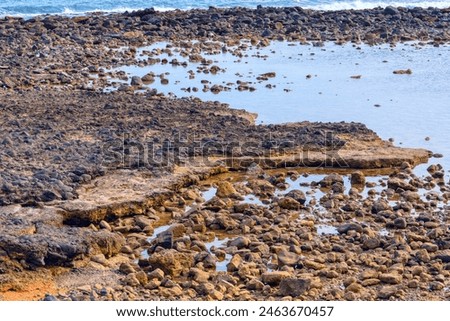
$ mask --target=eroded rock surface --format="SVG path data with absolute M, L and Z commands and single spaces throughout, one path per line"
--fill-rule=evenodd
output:
M 132 78 L 130 85 L 121 85 L 116 93 L 102 93 L 103 88 L 88 85 L 96 76 L 100 85 L 107 80 L 103 67 L 115 67 L 136 62 L 136 47 L 171 40 L 189 53 L 189 62 L 201 62 L 205 71 L 218 74 L 222 68 L 210 64 L 188 40 L 200 39 L 206 52 L 228 51 L 246 37 L 253 46 L 267 46 L 271 40 L 313 41 L 319 46 L 323 40 L 375 44 L 409 40 L 432 41 L 435 46 L 448 41 L 448 9 L 395 8 L 360 11 L 322 12 L 297 8 L 214 9 L 156 13 L 153 9 L 114 15 L 92 15 L 84 17 L 38 17 L 28 20 L 7 17 L 0 20 L 0 147 L 0 300 L 32 289 L 49 288 L 53 294 L 44 299 L 80 300 L 181 299 L 235 300 L 289 298 L 317 300 L 392 299 L 448 299 L 449 241 L 446 203 L 450 194 L 442 167 L 429 168 L 431 176 L 422 181 L 410 173 L 411 167 L 427 161 L 430 154 L 427 150 L 398 148 L 380 138 L 361 123 L 299 123 L 275 125 L 254 125 L 255 115 L 217 102 L 203 102 L 197 99 L 171 99 L 152 91 L 134 94 L 143 84 L 155 82 L 156 74 Z M 294 189 L 284 195 L 280 192 L 289 187 L 285 174 L 270 175 L 263 170 L 304 166 L 362 169 L 397 168 L 384 183 L 382 191 L 370 190 L 363 196 L 354 188 L 347 194 L 344 177 L 333 173 L 312 184 L 306 193 Z M 237 169 L 249 175 L 246 182 L 223 181 L 217 184 L 216 196 L 204 200 L 199 184 L 213 175 Z M 364 190 L 365 174 L 353 171 L 352 184 Z M 322 215 L 330 221 L 332 232 L 320 232 Z M 325 190 L 321 199 L 310 198 L 319 185 Z M 253 90 L 248 84 L 240 82 L 238 90 Z M 228 89 L 213 84 L 210 89 L 216 92 Z M 428 190 L 425 200 L 416 192 L 421 189 Z M 261 79 L 270 79 L 276 74 L 266 73 Z M 25 297 L 43 300 L 43 294 Z M 170 225 L 162 232 L 154 232 L 165 225 Z M 170 81 L 160 75 L 162 85 Z M 259 198 L 250 203 L 247 196 Z M 291 170 L 292 180 L 299 174 Z M 154 64 L 151 57 L 144 63 Z
M 2 259 L 1 265 L 9 260 L 18 262 L 25 268 L 45 266 L 71 266 L 74 260 L 79 260 L 86 256 L 102 253 L 107 257 L 117 254 L 125 242 L 124 236 L 104 230 L 98 231 L 68 226 L 63 224 L 64 217 L 62 211 L 52 208 L 32 208 L 14 205 L 0 207 L 0 247 Z

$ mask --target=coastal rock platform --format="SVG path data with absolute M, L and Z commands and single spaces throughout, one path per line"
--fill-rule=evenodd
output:
M 201 50 L 188 41 L 200 41 L 203 51 L 233 51 L 243 38 L 253 46 L 266 46 L 273 40 L 286 40 L 319 45 L 324 41 L 376 44 L 414 40 L 438 46 L 448 42 L 449 9 L 392 8 L 357 11 L 323 12 L 298 8 L 218 9 L 203 10 L 157 12 L 152 9 L 110 15 L 96 14 L 80 17 L 42 16 L 27 20 L 10 17 L 0 19 L 0 249 L 0 300 L 21 300 L 262 300 L 275 299 L 304 300 L 449 299 L 450 241 L 448 222 L 450 191 L 442 165 L 429 165 L 427 177 L 416 177 L 412 168 L 429 160 L 433 153 L 425 149 L 396 147 L 359 122 L 303 122 L 261 125 L 256 123 L 257 115 L 214 101 L 166 96 L 153 90 L 141 90 L 140 85 L 154 76 L 138 77 L 114 92 L 106 93 L 108 69 L 136 63 L 136 49 L 159 41 L 176 43 L 189 57 L 189 62 L 202 63 Z M 221 70 L 206 61 L 209 70 Z M 141 64 L 153 64 L 151 57 Z

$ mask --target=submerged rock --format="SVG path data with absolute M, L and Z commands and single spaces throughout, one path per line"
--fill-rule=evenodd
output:
M 344 181 L 341 175 L 334 173 L 332 174 L 330 174 L 324 177 L 319 183 L 321 187 L 330 187 L 334 184 L 337 183 L 344 184 Z

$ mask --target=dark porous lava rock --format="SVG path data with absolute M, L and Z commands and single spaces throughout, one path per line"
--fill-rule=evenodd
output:
M 119 92 L 108 94 L 79 91 L 24 91 L 19 94 L 5 93 L 0 108 L 2 119 L 2 138 L 12 142 L 0 150 L 0 206 L 18 203 L 35 205 L 41 202 L 57 202 L 74 200 L 78 197 L 77 187 L 107 173 L 119 169 L 146 169 L 150 171 L 161 170 L 168 172 L 176 165 L 188 165 L 189 159 L 200 158 L 203 166 L 215 165 L 208 157 L 223 157 L 229 167 L 244 168 L 256 162 L 265 167 L 303 166 L 324 164 L 327 159 L 314 157 L 306 159 L 271 160 L 270 155 L 274 154 L 293 153 L 299 150 L 339 150 L 345 147 L 348 137 L 361 142 L 372 142 L 381 147 L 389 147 L 364 125 L 357 123 L 314 123 L 306 122 L 281 125 L 253 125 L 254 115 L 241 110 L 230 109 L 227 105 L 216 102 L 203 102 L 197 99 L 171 99 L 158 96 L 123 94 Z M 343 180 L 339 175 L 330 175 L 320 183 L 326 185 Z M 372 166 L 375 162 L 366 162 L 364 158 L 358 160 L 348 157 L 357 166 Z M 294 195 L 296 200 L 302 204 L 306 200 L 303 196 Z M 336 136 L 331 143 L 328 138 L 330 134 Z M 383 165 L 391 166 L 387 159 Z
M 117 254 L 125 241 L 121 235 L 104 230 L 96 231 L 90 229 L 67 226 L 63 224 L 63 215 L 54 209 L 25 208 L 18 205 L 0 207 L 0 251 L 2 256 L 19 262 L 25 267 L 54 266 L 70 266 L 73 261 L 97 253 L 101 253 L 107 257 Z

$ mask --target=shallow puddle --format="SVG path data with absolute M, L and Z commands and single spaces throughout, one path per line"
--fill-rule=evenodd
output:
M 147 239 L 147 241 L 151 244 L 158 236 L 160 234 L 168 230 L 172 225 L 173 224 L 168 224 L 170 225 L 163 225 L 158 227 L 154 229 L 153 233 Z M 148 259 L 149 257 L 149 253 L 148 255 L 147 249 L 146 249 L 141 252 L 141 257 L 145 259 Z
M 153 234 L 147 238 L 147 241 L 150 242 L 154 240 L 159 234 L 168 230 L 171 226 L 172 225 L 166 225 L 162 226 L 155 228 Z
M 230 240 L 229 238 L 225 238 L 215 237 L 213 241 L 205 243 L 205 245 L 209 253 L 210 252 L 211 254 L 211 250 L 213 247 L 218 248 L 222 248 L 226 247 L 226 243 Z M 226 253 L 225 258 L 221 261 L 217 261 L 216 264 L 216 271 L 219 272 L 223 271 L 226 272 L 227 270 L 227 265 L 230 261 L 232 257 L 230 254 Z
M 333 192 L 329 189 L 322 189 L 318 183 L 331 173 L 339 173 L 343 180 L 344 192 L 347 196 L 352 187 L 350 179 L 351 171 L 301 168 L 289 171 L 296 171 L 298 175 L 286 176 L 280 187 L 275 189 L 274 198 L 282 197 L 293 190 L 303 191 L 306 197 L 306 205 L 315 200 L 315 204 L 311 212 L 299 212 L 293 220 L 313 219 L 316 223 L 315 227 L 318 235 L 323 236 L 339 235 L 335 219 L 326 208 L 320 205 L 319 199 Z M 230 181 L 238 190 L 248 184 L 249 176 L 244 173 L 223 173 L 203 182 L 202 191 L 200 195 L 203 200 L 201 203 L 192 203 L 185 207 L 184 212 L 186 212 L 211 200 L 217 193 L 216 183 L 225 180 Z M 387 198 L 380 194 L 387 188 L 388 172 L 384 171 L 363 171 L 366 178 L 366 185 L 359 188 L 359 192 L 362 198 Z M 207 251 L 213 254 L 211 248 L 227 248 L 227 243 L 230 239 L 230 235 L 214 231 L 213 239 L 204 243 Z M 271 208 L 272 204 L 264 202 L 252 193 L 247 193 L 238 203 L 244 203 Z M 223 260 L 216 263 L 216 271 L 226 271 L 232 256 L 227 253 Z M 158 235 L 170 228 L 172 224 L 166 224 L 156 228 L 151 236 L 147 239 L 150 244 Z M 442 211 L 448 208 L 443 201 L 436 201 L 437 206 L 435 212 L 442 222 L 446 219 Z M 439 186 L 429 189 L 419 189 L 419 195 L 423 201 L 430 202 L 426 198 L 426 193 L 439 192 Z M 386 228 L 380 228 L 377 234 L 382 237 L 389 237 L 393 234 Z M 266 171 L 266 174 L 276 176 L 287 171 L 281 169 Z M 400 205 L 398 199 L 386 199 L 391 207 Z M 411 213 L 411 217 L 417 217 L 422 211 L 413 209 Z M 146 249 L 142 253 L 143 258 L 149 257 Z M 355 218 L 354 222 L 364 223 Z M 169 222 L 164 220 L 163 224 Z
M 317 232 L 320 235 L 338 235 L 339 233 L 336 227 L 329 225 L 325 225 L 321 224 L 316 226 Z
M 209 188 L 201 192 L 201 198 L 205 200 L 203 201 L 206 202 L 212 199 L 215 195 L 217 191 L 217 188 L 213 187 L 209 187 Z M 198 205 L 197 202 L 194 201 L 185 207 L 184 211 L 185 213 L 193 209 Z
M 210 200 L 216 195 L 217 189 L 216 187 L 211 187 L 201 193 L 202 197 L 205 201 L 206 202 Z
M 252 194 L 247 194 L 246 196 L 245 194 L 243 201 L 242 199 L 241 203 L 250 204 L 261 206 L 268 206 L 268 205 L 263 203 L 256 195 Z

